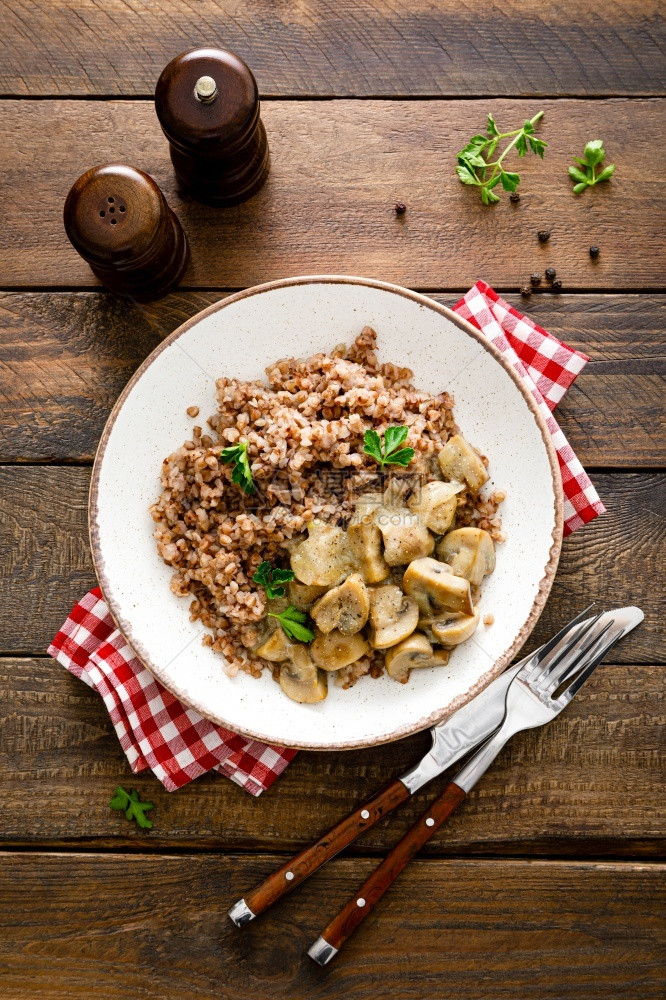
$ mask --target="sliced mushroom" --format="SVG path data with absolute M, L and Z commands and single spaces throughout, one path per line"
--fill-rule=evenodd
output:
M 311 586 L 293 580 L 288 584 L 289 599 L 289 603 L 301 611 L 309 611 L 313 604 L 325 593 L 327 588 L 324 586 Z
M 348 575 L 352 568 L 352 560 L 345 532 L 340 528 L 315 519 L 308 526 L 308 537 L 295 546 L 291 554 L 291 568 L 300 582 L 310 585 L 330 587 L 336 585 Z
M 438 458 L 440 469 L 444 477 L 450 480 L 465 481 L 473 491 L 477 492 L 489 477 L 485 466 L 478 454 L 461 435 L 457 434 L 449 439 L 440 452 Z
M 332 589 L 318 600 L 312 609 L 311 615 L 321 632 L 329 633 L 336 628 L 344 635 L 352 635 L 360 631 L 367 623 L 370 606 L 370 602 L 368 590 L 360 574 L 352 574 L 345 582 Z
M 419 611 L 417 603 L 406 597 L 398 586 L 386 585 L 370 590 L 370 613 L 369 617 L 371 626 L 369 640 L 374 649 L 384 649 L 395 645 L 409 636 L 415 629 L 418 621 Z
M 453 574 L 466 578 L 473 586 L 480 587 L 483 577 L 493 572 L 495 565 L 495 552 L 493 540 L 487 531 L 474 527 L 463 527 L 450 532 L 437 545 L 437 557 L 449 565 Z
M 314 665 L 306 648 L 300 645 L 298 654 L 288 663 L 283 663 L 280 669 L 279 682 L 282 689 L 291 699 L 299 703 L 312 704 L 323 701 L 327 696 L 328 679 L 326 674 Z
M 254 652 L 262 658 L 272 662 L 281 662 L 289 659 L 291 651 L 294 645 L 287 637 L 282 628 L 278 626 L 266 640 L 259 646 L 255 648 Z
M 445 647 L 453 647 L 469 639 L 476 630 L 480 619 L 480 609 L 476 607 L 472 616 L 455 614 L 444 614 L 420 619 L 419 627 L 424 629 L 426 634 L 430 633 L 434 642 Z
M 412 561 L 405 572 L 403 579 L 403 588 L 406 594 L 415 601 L 425 616 L 442 611 L 451 611 L 472 616 L 474 612 L 471 596 L 469 581 L 451 573 L 448 566 L 432 558 L 422 558 Z
M 414 669 L 446 665 L 449 659 L 449 652 L 445 650 L 434 651 L 426 636 L 420 633 L 415 633 L 396 646 L 388 650 L 385 655 L 385 663 L 387 671 L 391 677 L 403 683 L 408 680 L 410 671 Z
M 434 539 L 419 514 L 410 512 L 407 507 L 380 507 L 376 513 L 375 521 L 381 532 L 384 544 L 384 559 L 389 566 L 404 565 L 418 558 L 430 555 L 434 549 Z
M 368 652 L 370 648 L 366 640 L 358 633 L 351 635 L 343 635 L 339 630 L 335 629 L 328 634 L 318 633 L 309 647 L 313 661 L 319 667 L 327 671 L 335 671 L 351 664 L 359 659 Z
M 381 582 L 389 575 L 390 569 L 382 555 L 381 538 L 381 533 L 374 520 L 374 516 L 380 502 L 377 495 L 364 495 L 357 500 L 354 514 L 348 526 L 347 531 L 349 546 L 357 564 L 358 568 L 366 583 L 370 584 Z
M 448 483 L 437 480 L 426 484 L 415 492 L 408 502 L 409 509 L 414 513 L 418 513 L 428 528 L 436 534 L 442 534 L 448 530 L 454 519 L 457 507 L 457 494 L 464 490 L 464 484 L 453 481 Z

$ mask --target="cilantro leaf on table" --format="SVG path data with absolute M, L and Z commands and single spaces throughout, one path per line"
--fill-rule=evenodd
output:
M 269 613 L 268 616 L 278 620 L 288 638 L 307 643 L 312 642 L 315 637 L 314 632 L 307 628 L 304 623 L 308 621 L 308 615 L 304 612 L 297 610 L 293 605 L 289 605 L 285 610 L 279 613 Z
M 250 494 L 254 493 L 255 489 L 247 451 L 248 447 L 247 442 L 240 442 L 236 445 L 230 446 L 223 449 L 220 456 L 220 460 L 225 463 L 234 463 L 234 467 L 232 471 L 232 481 L 241 487 L 245 493 Z
M 584 158 L 574 157 L 575 162 L 579 164 L 581 168 L 573 166 L 568 168 L 568 174 L 574 182 L 573 193 L 580 194 L 588 187 L 610 179 L 615 171 L 615 165 L 611 164 L 604 168 L 597 174 L 597 167 L 601 166 L 606 154 L 603 145 L 603 141 L 599 139 L 587 143 L 584 150 Z
M 389 426 L 384 433 L 384 440 L 383 445 L 381 439 L 377 432 L 373 430 L 366 431 L 364 437 L 364 453 L 374 458 L 382 467 L 389 464 L 405 467 L 411 462 L 415 453 L 414 449 L 410 447 L 401 448 L 400 446 L 406 441 L 409 431 L 407 426 Z
M 151 829 L 153 825 L 152 821 L 147 818 L 145 813 L 154 808 L 154 803 L 140 800 L 139 793 L 132 789 L 129 793 L 121 786 L 118 786 L 109 804 L 111 809 L 124 811 L 126 819 L 130 821 L 135 821 L 139 827 L 146 829 Z
M 478 187 L 482 203 L 487 205 L 500 201 L 499 195 L 492 190 L 501 182 L 503 189 L 513 193 L 521 181 L 518 173 L 505 170 L 502 164 L 507 154 L 514 147 L 519 157 L 525 156 L 529 150 L 543 159 L 547 143 L 534 135 L 535 124 L 542 118 L 544 112 L 540 112 L 532 118 L 528 120 L 518 129 L 505 133 L 500 132 L 492 114 L 488 113 L 486 135 L 478 134 L 473 136 L 458 154 L 456 172 L 460 181 L 464 184 Z M 506 139 L 511 139 L 496 160 L 493 158 L 500 142 Z
M 285 596 L 285 589 L 282 584 L 292 581 L 295 575 L 291 570 L 277 568 L 273 568 L 268 560 L 266 560 L 261 563 L 253 576 L 253 580 L 265 589 L 267 599 L 272 599 Z

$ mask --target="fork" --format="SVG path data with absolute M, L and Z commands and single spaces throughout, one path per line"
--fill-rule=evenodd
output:
M 507 690 L 503 722 L 493 735 L 478 749 L 439 796 L 369 877 L 357 893 L 328 925 L 307 953 L 320 965 L 325 965 L 336 955 L 344 943 L 365 918 L 408 863 L 463 801 L 495 759 L 510 738 L 520 731 L 541 726 L 555 718 L 569 703 L 616 641 L 615 637 L 606 638 L 614 620 L 595 633 L 595 626 L 601 617 L 601 613 L 568 634 L 543 657 L 535 663 L 531 661 L 518 673 Z

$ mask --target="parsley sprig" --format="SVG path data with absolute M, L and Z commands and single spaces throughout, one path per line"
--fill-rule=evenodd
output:
M 486 135 L 480 134 L 474 135 L 458 155 L 456 171 L 461 183 L 479 187 L 482 202 L 486 205 L 499 201 L 499 197 L 493 189 L 500 183 L 506 191 L 514 192 L 520 183 L 520 174 L 505 170 L 503 166 L 504 159 L 514 146 L 519 157 L 525 156 L 529 148 L 543 159 L 547 143 L 534 135 L 534 126 L 545 113 L 541 111 L 518 129 L 505 133 L 499 131 L 492 114 L 488 114 Z M 497 159 L 493 159 L 499 143 L 505 139 L 511 139 Z
M 130 821 L 135 821 L 140 828 L 151 829 L 153 825 L 152 821 L 147 818 L 145 813 L 154 808 L 154 803 L 141 800 L 138 792 L 132 790 L 128 793 L 122 786 L 118 786 L 109 804 L 111 809 L 120 810 L 124 811 L 126 819 Z
M 289 605 L 285 610 L 279 613 L 269 613 L 268 616 L 278 620 L 288 638 L 307 643 L 312 642 L 315 637 L 314 632 L 307 628 L 304 623 L 309 619 L 305 612 L 297 610 L 293 605 Z
M 580 195 L 586 188 L 610 179 L 615 171 L 615 164 L 608 165 L 597 174 L 597 167 L 601 166 L 606 154 L 603 145 L 603 140 L 597 139 L 587 143 L 584 150 L 584 158 L 573 157 L 575 161 L 580 164 L 582 169 L 572 166 L 568 170 L 569 175 L 574 182 L 573 192 Z
M 269 561 L 264 560 L 259 566 L 253 576 L 253 580 L 264 588 L 268 600 L 285 596 L 285 589 L 282 584 L 292 581 L 295 575 L 293 571 L 279 568 L 273 568 Z
M 230 446 L 223 449 L 220 456 L 221 461 L 225 463 L 234 463 L 234 467 L 232 471 L 232 481 L 241 487 L 246 494 L 253 494 L 255 490 L 248 454 L 247 452 L 248 446 L 247 442 L 240 441 L 237 445 Z
M 383 467 L 389 464 L 406 467 L 414 457 L 415 451 L 410 447 L 400 448 L 408 436 L 409 430 L 408 426 L 389 426 L 383 434 L 384 444 L 375 430 L 366 430 L 364 437 L 364 453 L 373 457 Z

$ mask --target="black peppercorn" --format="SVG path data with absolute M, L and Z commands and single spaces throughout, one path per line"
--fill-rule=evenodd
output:
M 530 286 L 524 286 L 520 288 L 520 293 L 522 297 L 527 298 L 531 296 L 532 290 Z
M 511 203 L 517 204 L 520 200 L 520 194 L 517 192 L 512 192 L 509 199 Z
M 591 246 L 589 249 L 589 254 L 592 259 L 596 259 L 599 255 L 599 247 L 595 246 Z
M 406 211 L 406 204 L 399 202 L 395 204 L 395 213 L 398 215 L 403 215 Z
M 562 289 L 562 281 L 559 279 L 557 279 L 552 282 L 552 287 L 553 291 L 558 292 Z
M 548 281 L 551 282 L 556 278 L 556 269 L 550 267 L 545 270 L 545 275 Z
M 541 230 L 537 232 L 538 240 L 542 243 L 546 243 L 549 239 L 551 235 L 551 230 Z
M 536 272 L 530 275 L 530 280 L 532 287 L 538 287 L 541 283 L 541 275 Z

